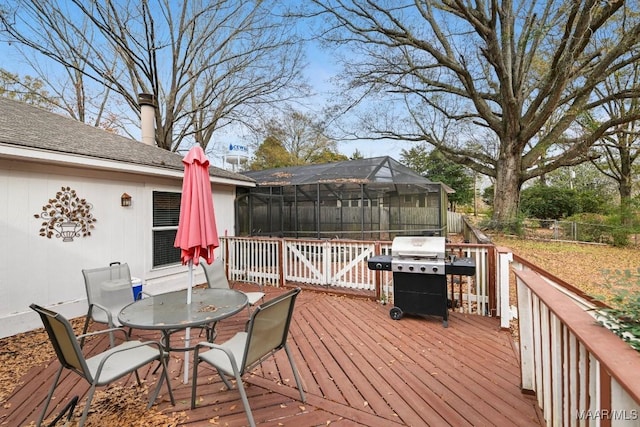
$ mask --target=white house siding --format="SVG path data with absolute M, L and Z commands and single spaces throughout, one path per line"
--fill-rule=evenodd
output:
M 152 191 L 181 191 L 182 179 L 155 177 L 138 174 L 55 166 L 48 164 L 0 159 L 0 338 L 42 326 L 39 319 L 28 306 L 32 303 L 50 307 L 70 318 L 86 315 L 87 306 L 82 269 L 106 266 L 113 261 L 128 262 L 132 275 L 143 280 L 145 292 L 155 293 L 184 288 L 187 284 L 187 268 L 181 265 L 152 269 Z M 92 213 L 97 220 L 90 236 L 74 238 L 73 242 L 63 242 L 61 238 L 39 236 L 42 220 L 34 217 L 62 187 L 69 187 L 93 205 Z M 212 188 L 217 224 L 220 234 L 234 235 L 234 211 L 235 185 L 213 184 Z M 120 207 L 120 196 L 125 192 L 132 196 L 132 207 Z M 196 283 L 205 281 L 197 268 Z

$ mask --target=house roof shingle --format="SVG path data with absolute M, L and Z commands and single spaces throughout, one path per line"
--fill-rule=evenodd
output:
M 22 102 L 0 97 L 0 144 L 80 156 L 84 156 L 111 161 L 180 171 L 184 168 L 181 155 L 100 129 Z M 209 174 L 214 177 L 253 183 L 253 179 L 243 175 L 212 166 Z

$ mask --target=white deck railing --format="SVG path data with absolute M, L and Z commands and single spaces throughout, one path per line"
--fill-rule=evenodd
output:
M 502 328 L 510 327 L 512 303 L 517 305 L 519 332 L 522 389 L 535 395 L 548 426 L 640 426 L 640 354 L 607 329 L 596 324 L 592 311 L 601 304 L 574 287 L 540 268 L 513 254 L 506 248 L 497 248 L 488 244 L 447 244 L 447 253 L 474 258 L 477 272 L 471 279 L 448 277 L 450 298 L 462 302 L 456 309 L 463 312 L 500 317 Z M 370 291 L 381 300 L 393 301 L 392 273 L 368 270 L 366 261 L 370 256 L 390 253 L 391 241 L 316 240 L 224 237 L 222 246 L 232 280 L 252 280 L 275 286 L 288 282 L 308 283 L 334 288 L 349 288 Z M 517 286 L 517 293 L 509 287 Z
M 569 297 L 568 293 L 550 285 L 549 280 L 531 269 L 515 270 L 517 286 L 522 388 L 535 394 L 548 426 L 576 426 L 580 425 L 607 426 L 640 426 L 640 354 L 606 328 L 597 324 L 594 318 L 582 304 L 581 298 Z
M 230 280 L 248 280 L 274 286 L 289 282 L 325 286 L 329 288 L 339 288 L 369 291 L 380 300 L 393 301 L 392 273 L 384 271 L 373 271 L 368 268 L 367 261 L 370 256 L 390 253 L 392 243 L 388 241 L 326 240 L 249 237 L 223 237 L 221 241 L 224 256 L 228 263 Z M 491 266 L 494 261 L 494 248 L 490 245 L 466 244 L 447 244 L 447 252 L 462 257 L 472 257 L 476 263 L 476 274 L 471 278 L 455 276 L 449 278 L 449 287 L 452 300 L 457 302 L 457 311 L 494 316 L 500 311 L 495 308 L 495 267 Z

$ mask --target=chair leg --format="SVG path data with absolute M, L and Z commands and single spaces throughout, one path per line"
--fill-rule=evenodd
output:
M 37 427 L 40 427 L 46 415 L 47 410 L 55 389 L 59 380 L 64 367 L 61 365 L 55 376 L 53 383 L 51 387 L 41 414 L 36 424 Z
M 198 348 L 196 348 L 194 354 L 193 371 L 192 382 L 191 405 L 191 409 L 195 409 L 195 402 L 197 383 L 197 375 L 199 362 L 198 353 Z
M 242 400 L 243 404 L 249 423 L 250 427 L 256 427 L 256 426 L 248 400 L 240 374 L 236 371 L 235 376 L 237 382 L 237 386 Z
M 166 353 L 164 357 L 169 358 L 170 340 L 170 336 L 171 332 L 172 331 L 162 330 L 162 334 L 163 336 L 160 341 L 161 346 L 162 346 Z M 158 364 L 152 373 L 155 375 L 160 367 L 160 364 Z
M 229 390 L 233 388 L 232 384 L 229 381 L 226 377 L 226 375 L 218 369 L 217 370 L 217 371 L 219 375 L 223 382 Z
M 137 382 L 137 385 L 140 386 L 142 385 L 141 382 L 139 375 L 137 370 L 134 371 Z
M 302 402 L 306 402 L 306 397 L 303 390 L 302 383 L 291 353 L 289 347 L 287 343 L 285 343 L 284 348 L 289 360 L 291 366 L 297 386 L 298 387 Z
M 171 402 L 175 407 L 175 400 L 173 394 L 168 376 L 166 362 L 164 357 L 160 357 L 160 362 L 162 365 L 163 369 L 154 392 L 150 396 L 148 405 L 146 409 L 150 409 L 157 398 L 159 394 L 162 383 L 166 380 L 168 390 L 170 397 Z
M 90 321 L 90 312 L 91 312 L 90 310 L 85 319 L 84 327 L 83 328 L 82 335 L 86 335 L 85 334 L 87 333 Z M 84 336 L 80 339 L 80 343 L 79 344 L 81 348 L 83 347 L 85 339 L 85 337 Z
M 115 341 L 114 334 L 113 332 L 109 332 L 110 348 L 114 348 L 115 346 Z M 108 325 L 109 328 L 113 328 L 115 326 Z
M 216 331 L 217 326 L 217 322 L 214 322 L 207 330 L 207 341 L 213 343 L 213 342 L 217 336 L 217 329 Z
M 85 407 L 83 411 L 82 416 L 79 422 L 78 427 L 83 427 L 85 423 L 88 416 L 88 412 L 94 393 L 96 388 L 96 384 L 92 384 L 89 390 L 87 397 L 87 401 L 85 405 Z

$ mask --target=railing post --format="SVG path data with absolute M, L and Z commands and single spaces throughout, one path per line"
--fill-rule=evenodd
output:
M 286 274 L 285 274 L 287 266 L 285 263 L 285 258 L 284 253 L 285 243 L 284 245 L 285 239 L 283 238 L 279 238 L 276 245 L 278 253 L 277 255 L 279 270 L 279 283 L 280 287 L 284 287 L 286 284 Z
M 509 281 L 510 269 L 510 264 L 513 260 L 513 254 L 506 248 L 499 247 L 501 248 L 497 248 L 498 254 L 498 282 L 499 306 L 500 326 L 504 329 L 509 329 L 511 320 L 510 297 L 510 285 Z
M 322 273 L 321 284 L 325 286 L 331 285 L 331 272 L 330 267 L 333 257 L 331 241 L 324 240 L 321 245 L 322 250 L 321 263 Z
M 520 278 L 516 278 L 516 282 L 518 303 L 518 319 L 519 329 L 518 334 L 520 345 L 521 388 L 524 393 L 535 394 L 535 363 L 533 337 L 533 326 L 532 297 L 530 289 L 524 284 Z
M 381 301 L 383 293 L 382 292 L 382 272 L 377 270 L 374 273 L 374 284 L 376 296 L 376 301 Z M 381 246 L 380 241 L 375 241 L 374 246 L 374 255 L 381 255 Z

